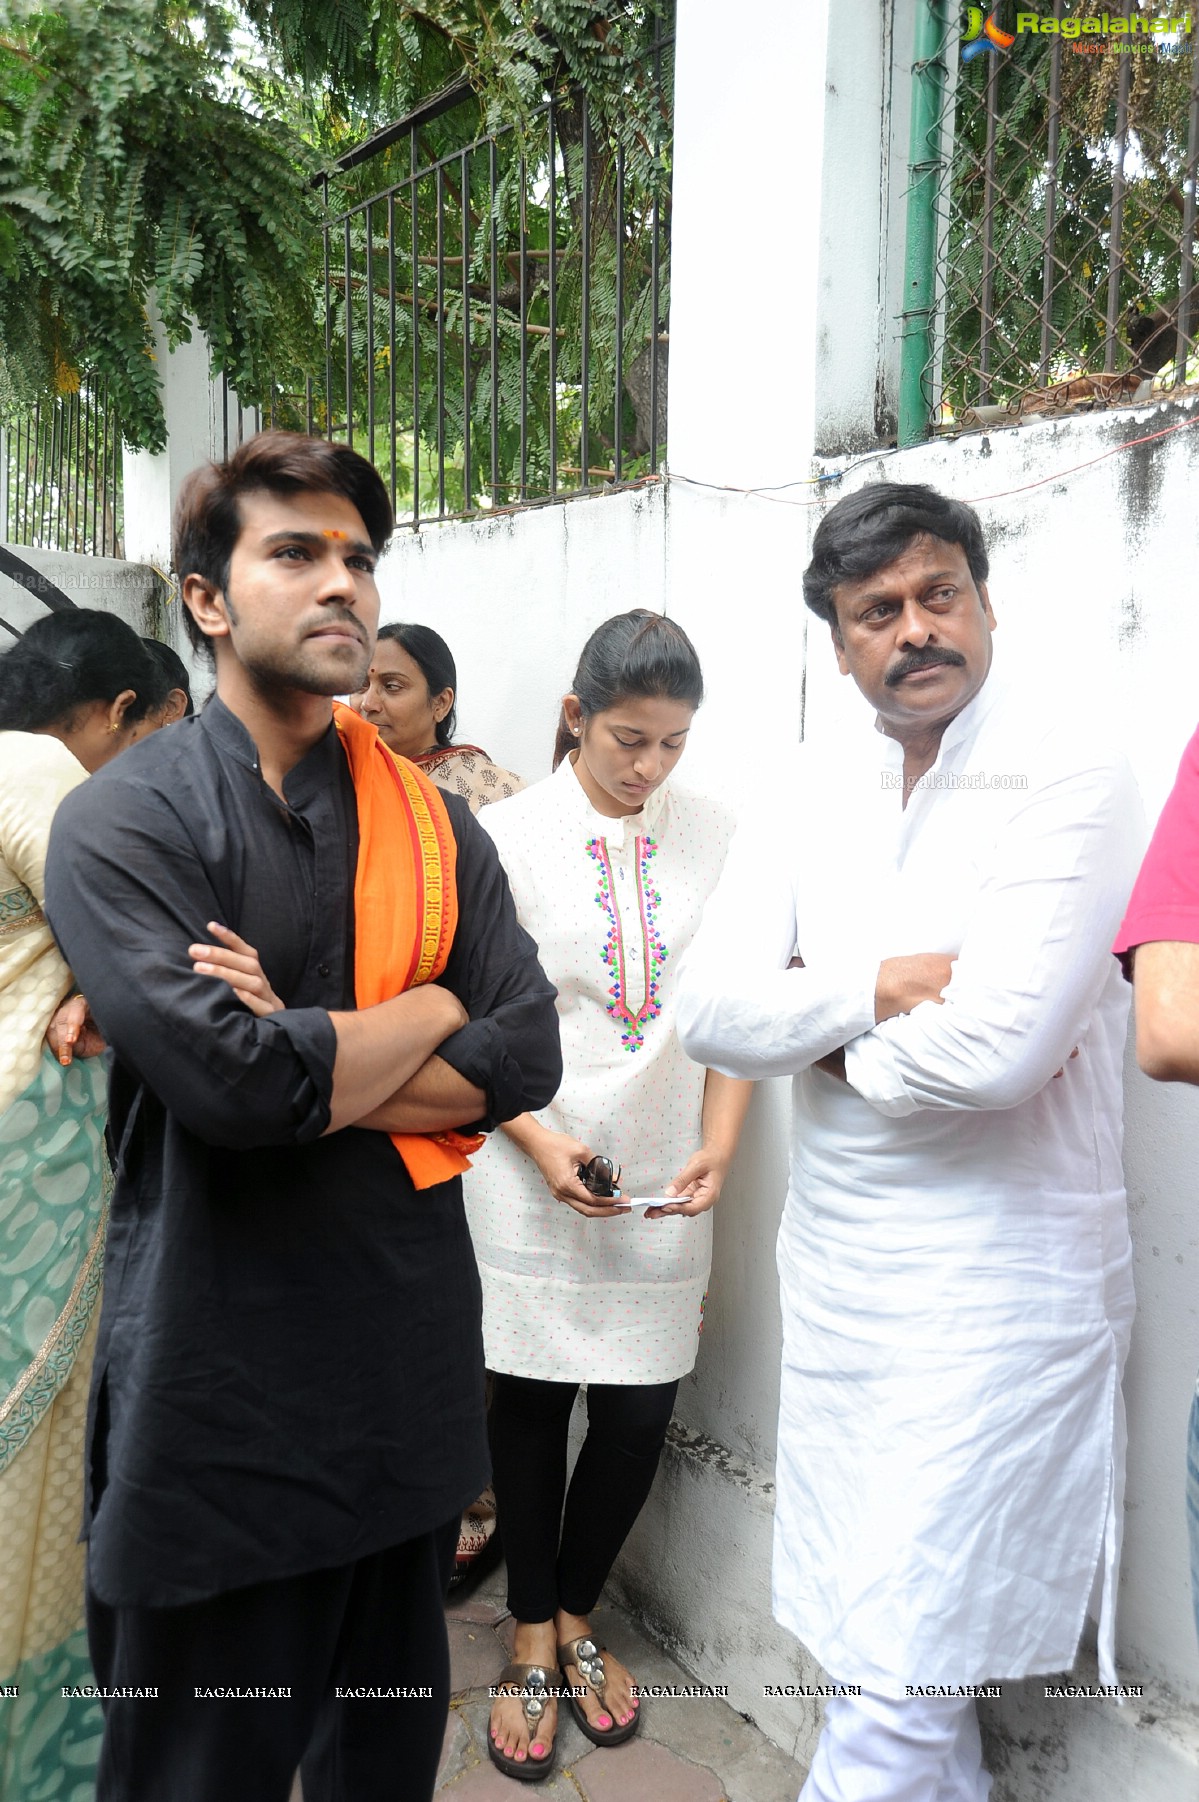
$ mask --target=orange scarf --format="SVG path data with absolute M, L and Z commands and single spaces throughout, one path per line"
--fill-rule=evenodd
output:
M 457 926 L 456 843 L 445 804 L 438 789 L 410 762 L 389 752 L 373 727 L 344 705 L 334 704 L 334 719 L 350 766 L 357 802 L 359 845 L 355 884 L 355 991 L 358 1008 L 371 1007 L 424 982 L 435 980 L 444 970 Z M 418 1191 L 434 1186 L 470 1167 L 466 1152 L 479 1149 L 483 1136 L 448 1132 L 390 1134 Z

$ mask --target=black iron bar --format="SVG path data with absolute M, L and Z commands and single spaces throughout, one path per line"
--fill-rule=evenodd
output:
M 995 259 L 994 254 L 994 216 L 996 196 L 996 152 L 999 74 L 999 57 L 987 56 L 986 129 L 984 173 L 982 281 L 980 299 L 979 368 L 979 403 L 990 404 L 992 391 L 990 382 L 993 320 Z
M 331 271 L 330 266 L 330 230 L 328 222 L 329 200 L 329 185 L 327 175 L 323 183 L 323 194 L 325 221 L 322 229 L 325 341 L 325 436 L 331 440 L 332 435 L 334 412 L 333 398 L 332 347 Z
M 96 555 L 96 480 L 95 451 L 98 428 L 98 418 L 96 394 L 93 386 L 89 385 L 87 413 L 87 479 L 85 483 L 84 503 L 85 548 Z
M 1053 296 L 1056 285 L 1056 267 L 1054 255 L 1061 113 L 1061 35 L 1053 37 L 1050 54 L 1049 110 L 1048 114 L 1044 211 L 1041 333 L 1038 383 L 1043 386 L 1048 382 L 1053 346 L 1052 314 Z M 1054 18 L 1060 22 L 1063 0 L 1055 0 Z
M 591 156 L 589 104 L 584 94 L 581 100 L 583 108 L 582 143 L 581 250 L 580 328 L 581 342 L 580 395 L 580 457 L 581 488 L 586 489 L 590 486 L 589 457 L 590 298 L 591 234 Z
M 549 322 L 548 355 L 549 459 L 549 482 L 551 495 L 556 493 L 558 484 L 557 391 L 557 244 L 556 236 L 557 186 L 556 174 L 557 142 L 554 105 L 552 101 L 547 109 L 548 155 L 548 298 Z
M 4 513 L 7 542 L 22 543 L 20 513 L 18 499 L 21 464 L 22 431 L 23 421 L 19 414 L 14 421 L 11 438 L 6 438 L 4 468 L 1 477 L 5 485 L 5 503 Z
M 493 506 L 499 505 L 499 345 L 498 322 L 498 235 L 497 212 L 497 148 L 495 138 L 488 140 L 489 156 L 489 242 L 490 362 L 490 460 L 491 501 Z
M 438 516 L 443 518 L 445 511 L 445 359 L 444 222 L 445 198 L 444 172 L 439 166 L 436 174 L 435 189 L 436 325 L 436 441 L 438 465 Z
M 656 472 L 658 460 L 658 439 L 657 434 L 660 345 L 659 341 L 661 188 L 663 174 L 661 152 L 661 123 L 660 102 L 662 89 L 661 66 L 662 19 L 660 13 L 655 15 L 653 49 L 655 120 L 652 173 L 653 188 L 651 205 L 650 382 L 649 407 L 650 414 L 649 471 Z
M 31 514 L 33 453 L 32 442 L 32 422 L 28 414 L 24 418 L 22 435 L 23 441 L 22 460 L 19 472 L 20 542 L 29 544 L 32 540 L 32 518 Z
M 464 506 L 469 509 L 472 501 L 471 413 L 472 385 L 470 311 L 470 153 L 464 150 L 462 154 L 460 183 L 461 203 L 462 281 L 463 398 L 463 488 Z
M 87 435 L 86 396 L 82 383 L 75 396 L 77 442 L 74 483 L 74 517 L 72 534 L 77 552 L 86 552 L 86 509 L 87 501 L 86 478 L 86 455 Z
M 351 217 L 347 215 L 343 224 L 344 242 L 344 325 L 345 337 L 344 360 L 345 400 L 345 429 L 347 446 L 353 449 L 354 433 L 353 326 L 352 321 L 352 250 Z
M 1191 352 L 1195 276 L 1194 241 L 1196 218 L 1196 186 L 1199 181 L 1199 33 L 1193 40 L 1185 175 L 1183 183 L 1183 215 L 1180 236 L 1180 276 L 1174 382 L 1177 386 L 1185 383 L 1187 365 Z
M 82 402 L 81 389 L 72 398 L 71 409 L 73 417 L 74 455 L 72 469 L 70 473 L 72 498 L 69 525 L 72 548 L 77 552 L 82 548 L 79 542 L 80 471 L 82 460 Z
M 313 435 L 314 422 L 313 389 L 312 377 L 305 378 L 305 411 L 306 431 L 309 436 Z
M 412 418 L 412 517 L 414 527 L 420 524 L 420 351 L 418 193 L 416 173 L 418 159 L 416 130 L 414 126 L 410 134 L 410 157 L 411 177 L 410 190 L 411 302 Z
M 407 133 L 414 137 L 417 130 L 473 96 L 474 90 L 468 78 L 458 78 L 421 102 L 414 110 L 380 130 L 338 159 L 335 168 L 344 172 L 368 160 L 399 142 Z
M 110 424 L 116 425 L 110 410 L 110 399 L 108 382 L 106 377 L 103 393 L 103 438 L 102 471 L 103 518 L 100 536 L 101 540 L 100 555 L 107 555 L 109 512 L 109 432 Z M 113 527 L 115 532 L 115 500 L 112 510 Z
M 397 500 L 396 397 L 396 290 L 395 267 L 395 206 L 394 195 L 387 198 L 388 274 L 388 323 L 389 339 L 388 362 L 389 458 L 390 496 L 394 515 Z
M 528 310 L 527 209 L 527 164 L 523 153 L 519 160 L 519 301 L 520 323 L 519 497 L 523 500 L 527 494 L 528 480 Z
M 372 202 L 367 202 L 365 209 L 365 222 L 366 240 L 365 263 L 367 318 L 366 362 L 367 436 L 367 457 L 373 463 L 375 459 L 375 345 L 374 316 L 375 304 L 373 270 L 373 223 Z
M 89 465 L 91 473 L 92 505 L 91 547 L 93 554 L 99 552 L 101 489 L 100 483 L 99 454 L 102 423 L 103 399 L 98 388 L 93 387 L 91 401 L 92 423 L 91 444 L 89 454 Z
M 42 497 L 39 479 L 42 461 L 41 401 L 35 404 L 34 425 L 34 445 L 32 495 L 33 502 L 31 531 L 33 535 L 28 542 L 35 545 L 40 539 L 42 508 Z
M 613 419 L 614 456 L 613 477 L 619 483 L 623 472 L 623 398 L 624 361 L 623 352 L 624 317 L 625 181 L 624 146 L 619 140 L 616 147 L 616 257 L 615 280 L 615 345 Z
M 1123 213 L 1125 190 L 1124 166 L 1128 139 L 1128 105 L 1130 89 L 1132 57 L 1126 54 L 1119 58 L 1115 152 L 1112 174 L 1112 192 L 1109 239 L 1104 371 L 1114 371 L 1118 342 Z

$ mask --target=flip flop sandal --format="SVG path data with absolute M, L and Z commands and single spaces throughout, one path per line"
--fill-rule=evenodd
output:
M 550 1685 L 546 1666 L 511 1663 L 504 1667 L 497 1684 L 496 1689 L 520 1696 L 532 1744 L 548 1698 L 559 1693 L 556 1685 Z M 489 1727 L 487 1749 L 492 1763 L 503 1773 L 519 1781 L 536 1782 L 547 1778 L 555 1764 L 557 1747 L 556 1740 L 545 1758 L 534 1758 L 530 1753 L 523 1762 L 507 1755 L 491 1736 Z
M 624 1743 L 637 1732 L 640 1722 L 640 1708 L 634 1709 L 631 1721 L 619 1726 L 608 1709 L 612 1724 L 608 1729 L 598 1728 L 588 1719 L 579 1699 L 574 1696 L 567 1669 L 571 1664 L 576 1668 L 603 1705 L 607 1678 L 600 1649 L 590 1637 L 583 1636 L 557 1648 L 559 1665 L 564 1681 L 562 1692 L 567 1698 L 574 1718 L 580 1729 L 594 1744 L 611 1746 Z

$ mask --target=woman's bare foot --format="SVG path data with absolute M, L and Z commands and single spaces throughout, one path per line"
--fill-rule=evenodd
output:
M 552 1752 L 557 1716 L 557 1702 L 550 1696 L 545 1697 L 544 1710 L 532 1730 L 525 1716 L 522 1697 L 510 1687 L 493 1701 L 489 1724 L 491 1738 L 497 1749 L 518 1762 L 546 1760 Z M 540 1666 L 545 1669 L 548 1686 L 555 1683 L 557 1670 L 556 1641 L 553 1620 L 541 1623 L 515 1623 L 512 1662 Z
M 602 1655 L 606 1679 L 603 1703 L 574 1664 L 565 1667 L 565 1681 L 575 1688 L 585 1688 L 585 1693 L 577 1699 L 589 1723 L 602 1732 L 627 1725 L 634 1719 L 639 1707 L 638 1699 L 632 1694 L 633 1679 L 625 1667 L 606 1650 Z M 566 1645 L 581 1637 L 594 1638 L 588 1618 L 559 1611 L 555 1619 L 558 1645 Z

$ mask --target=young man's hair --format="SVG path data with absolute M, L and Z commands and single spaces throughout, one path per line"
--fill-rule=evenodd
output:
M 383 479 L 365 458 L 346 446 L 301 434 L 275 430 L 262 432 L 245 441 L 225 462 L 203 464 L 186 478 L 176 502 L 173 526 L 173 564 L 180 582 L 195 574 L 223 594 L 227 589 L 231 559 L 241 528 L 239 499 L 258 490 L 280 495 L 308 492 L 339 494 L 357 508 L 376 554 L 383 551 L 395 527 L 392 507 Z M 211 643 L 184 606 L 184 623 L 193 648 L 211 654 Z
M 981 524 L 972 508 L 923 484 L 871 483 L 836 503 L 820 523 L 813 538 L 811 561 L 803 574 L 803 597 L 814 614 L 838 630 L 833 591 L 843 583 L 866 579 L 896 559 L 916 539 L 929 536 L 962 548 L 976 587 L 988 578 L 989 562 Z

